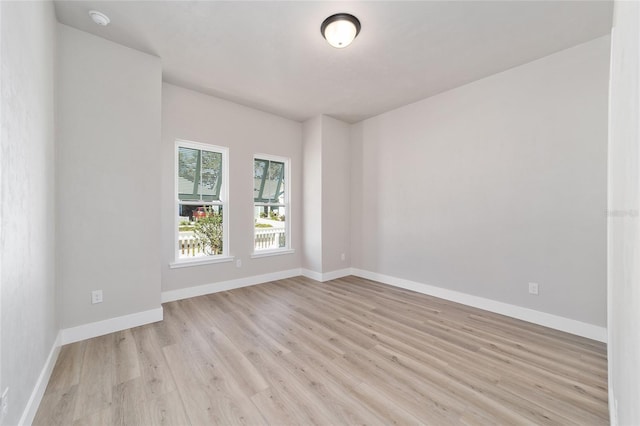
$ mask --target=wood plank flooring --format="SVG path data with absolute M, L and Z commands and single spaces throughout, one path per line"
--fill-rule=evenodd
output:
M 34 425 L 259 425 L 428 424 L 441 425 L 478 424 L 599 425 L 608 423 L 606 348 L 604 344 L 491 313 L 355 277 L 320 283 L 301 277 L 164 304 L 164 321 L 64 346 L 35 419 Z

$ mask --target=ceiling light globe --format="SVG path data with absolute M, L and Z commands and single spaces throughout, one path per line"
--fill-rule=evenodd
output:
M 325 30 L 325 38 L 330 45 L 337 48 L 343 48 L 349 45 L 354 39 L 356 35 L 356 27 L 351 22 L 345 21 L 335 21 L 327 26 Z
M 360 23 L 356 17 L 348 14 L 337 14 L 329 17 L 324 21 L 321 27 L 321 33 L 330 45 L 336 48 L 344 48 L 351 44 L 360 31 Z

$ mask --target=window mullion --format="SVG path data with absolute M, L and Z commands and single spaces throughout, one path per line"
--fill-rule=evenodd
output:
M 201 178 L 201 161 L 202 151 L 198 149 L 197 153 L 198 151 L 196 162 L 196 169 L 194 173 L 194 183 L 193 194 L 195 194 L 199 196 L 199 200 L 201 200 L 201 196 L 198 192 L 198 189 Z
M 218 199 L 218 200 L 222 200 L 222 198 L 220 190 L 222 185 L 223 176 L 225 172 L 224 167 L 224 159 L 220 157 L 220 168 L 217 177 L 217 181 L 215 193 L 217 195 Z M 223 197 L 227 197 L 226 191 Z
M 264 167 L 262 176 L 260 189 L 259 191 L 259 195 L 258 199 L 260 200 L 264 200 L 264 189 L 270 165 L 270 161 L 265 161 L 265 167 Z

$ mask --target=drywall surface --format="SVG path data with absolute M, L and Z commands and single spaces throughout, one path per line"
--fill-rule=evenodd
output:
M 54 158 L 55 138 L 55 82 L 56 20 L 52 2 L 0 2 L 1 56 L 1 119 L 0 258 L 1 313 L 0 348 L 0 392 L 9 387 L 9 408 L 3 424 L 10 425 L 17 424 L 25 408 L 56 339 L 58 328 L 58 317 L 56 309 L 54 184 L 55 180 Z
M 302 125 L 296 122 L 176 86 L 163 83 L 162 96 L 162 142 L 156 147 L 162 152 L 162 264 L 162 291 L 168 291 L 300 268 L 301 260 L 301 239 Z M 211 264 L 172 269 L 168 266 L 175 260 L 175 171 L 175 139 L 212 144 L 229 148 L 229 244 L 230 255 L 242 261 L 239 269 L 234 262 Z M 294 253 L 258 258 L 250 258 L 254 248 L 253 159 L 255 154 L 265 154 L 289 158 L 291 195 L 289 218 L 291 225 L 291 243 Z
M 307 270 L 322 273 L 322 238 L 323 214 L 322 205 L 322 116 L 318 116 L 303 122 L 303 192 L 302 196 L 303 204 L 303 256 L 302 267 Z
M 375 157 L 374 145 L 368 146 L 366 151 L 364 150 L 363 141 L 363 135 L 364 123 L 360 122 L 351 125 L 350 130 L 350 150 L 349 154 L 350 162 L 350 193 L 351 197 L 350 208 L 350 245 L 351 249 L 350 256 L 351 266 L 355 267 L 363 264 L 362 249 L 362 211 L 364 203 L 364 199 L 362 191 L 363 187 L 363 165 L 366 160 L 364 157 L 365 153 L 371 158 Z M 374 210 L 367 213 L 370 220 L 372 215 L 376 215 Z
M 343 122 L 327 116 L 322 116 L 322 206 L 322 272 L 325 273 L 342 269 L 350 266 L 350 174 L 350 125 Z M 341 258 L 344 253 L 344 260 Z
M 606 36 L 361 122 L 352 128 L 352 267 L 454 290 L 601 326 L 606 325 L 606 237 L 607 95 L 609 40 Z M 539 283 L 539 296 L 528 295 L 528 282 Z
M 616 1 L 614 7 L 614 18 L 612 35 L 611 74 L 610 90 L 609 177 L 608 222 L 609 227 L 608 244 L 608 301 L 609 325 L 608 329 L 610 414 L 613 425 L 640 425 L 640 341 L 640 324 L 638 317 L 640 310 L 640 226 L 639 222 L 640 202 L 640 130 L 638 122 L 640 115 L 640 4 L 636 2 Z
M 62 25 L 58 25 L 59 44 L 58 151 L 57 214 L 59 282 L 61 286 L 61 301 L 62 329 L 160 307 L 160 208 L 161 153 L 160 146 L 161 112 L 161 61 L 157 58 Z M 103 289 L 104 303 L 91 304 L 91 290 Z
M 349 230 L 351 218 L 350 181 L 350 125 L 330 117 L 321 115 L 303 122 L 303 241 L 304 249 L 302 265 L 304 269 L 320 274 L 340 270 L 350 266 L 350 243 L 351 235 Z

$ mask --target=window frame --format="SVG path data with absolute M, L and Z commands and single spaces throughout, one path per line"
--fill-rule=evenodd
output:
M 290 200 L 291 188 L 291 161 L 289 157 L 276 156 L 274 155 L 256 153 L 252 159 L 252 176 L 255 171 L 255 160 L 264 160 L 282 163 L 284 164 L 283 180 L 285 187 L 283 192 L 284 198 L 283 203 L 277 202 L 271 202 L 255 201 L 254 193 L 255 187 L 255 179 L 252 190 L 252 207 L 255 215 L 255 207 L 260 207 L 283 206 L 285 210 L 285 246 L 278 248 L 257 250 L 255 246 L 256 230 L 254 222 L 253 227 L 253 248 L 251 258 L 256 258 L 277 255 L 295 253 L 291 243 L 292 239 L 291 230 L 291 204 Z
M 174 146 L 174 187 L 173 191 L 174 207 L 174 236 L 173 240 L 174 254 L 174 262 L 170 264 L 170 268 L 176 268 L 188 266 L 232 261 L 233 257 L 229 255 L 229 222 L 230 218 L 229 195 L 229 148 L 217 145 L 180 139 L 176 139 Z M 180 258 L 180 250 L 178 246 L 179 239 L 180 209 L 180 204 L 184 205 L 213 206 L 220 206 L 222 210 L 223 220 L 222 253 L 217 255 L 205 255 L 192 258 Z M 219 184 L 218 200 L 207 201 L 199 200 L 180 200 L 179 189 L 179 148 L 195 149 L 202 151 L 212 152 L 221 154 L 221 184 Z

